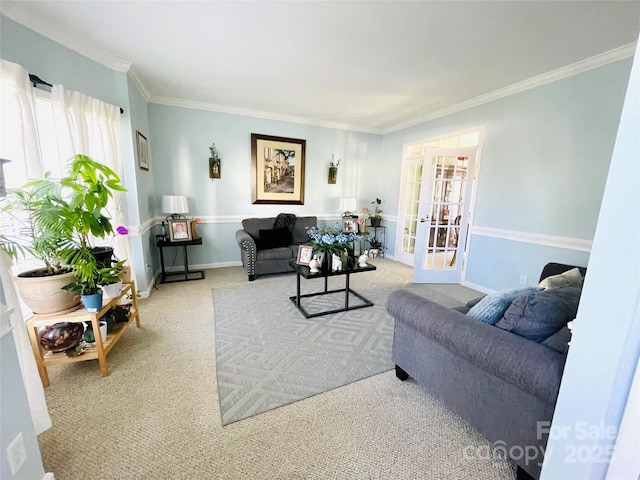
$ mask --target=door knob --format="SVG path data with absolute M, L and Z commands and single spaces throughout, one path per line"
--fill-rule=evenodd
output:
M 429 221 L 429 217 L 427 215 L 426 217 L 420 218 L 420 222 L 423 223 L 427 222 Z

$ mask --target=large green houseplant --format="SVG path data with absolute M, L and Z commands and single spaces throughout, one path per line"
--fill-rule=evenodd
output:
M 0 206 L 4 219 L 2 223 L 3 229 L 0 235 L 0 248 L 10 255 L 14 260 L 21 256 L 34 258 L 43 263 L 41 267 L 29 269 L 18 274 L 15 279 L 18 290 L 25 304 L 36 313 L 44 314 L 74 310 L 80 302 L 75 295 L 62 289 L 67 284 L 74 279 L 73 270 L 68 266 L 63 265 L 61 252 L 71 239 L 69 232 L 52 211 L 57 210 L 60 197 L 60 184 L 50 180 L 47 173 L 44 180 L 30 181 L 19 189 L 9 190 L 7 196 L 0 200 Z
M 42 180 L 35 180 L 28 183 L 29 192 L 36 192 L 28 205 L 22 205 L 22 213 L 27 215 L 34 226 L 34 235 L 30 235 L 31 248 L 38 244 L 38 234 L 42 234 L 42 238 L 51 237 L 49 245 L 53 247 L 49 253 L 73 272 L 73 277 L 66 282 L 67 289 L 85 294 L 100 291 L 100 269 L 111 267 L 111 247 L 107 249 L 106 260 L 97 259 L 98 252 L 91 242 L 91 238 L 104 238 L 114 232 L 111 220 L 106 214 L 106 206 L 114 191 L 127 191 L 122 185 L 119 176 L 107 166 L 93 160 L 86 155 L 76 154 L 69 163 L 69 173 L 61 179 L 56 180 L 47 175 Z M 20 195 L 15 194 L 10 204 L 19 208 Z

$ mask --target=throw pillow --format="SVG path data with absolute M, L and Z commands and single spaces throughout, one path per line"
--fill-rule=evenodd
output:
M 538 287 L 522 287 L 493 293 L 484 297 L 467 312 L 468 315 L 482 322 L 493 325 L 501 318 L 513 300 L 518 297 L 538 291 Z
M 533 294 L 520 297 L 514 300 L 500 320 L 496 322 L 495 326 L 534 341 L 540 342 L 557 332 L 571 320 L 575 318 L 581 293 L 581 288 L 570 286 L 547 290 L 543 290 Z
M 267 230 L 259 230 L 259 249 L 267 249 L 290 246 L 291 241 L 291 234 L 288 228 L 284 228 Z
M 538 286 L 544 289 L 553 289 L 568 286 L 582 287 L 584 279 L 579 269 L 575 268 L 561 274 L 550 276 L 541 281 Z

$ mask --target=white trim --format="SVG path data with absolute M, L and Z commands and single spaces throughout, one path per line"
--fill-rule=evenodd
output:
M 495 292 L 495 290 L 488 288 L 484 286 L 463 280 L 462 279 L 461 284 L 461 285 L 467 287 L 485 294 L 490 294 Z
M 447 107 L 428 114 L 413 120 L 403 122 L 387 128 L 382 129 L 382 134 L 385 135 L 458 112 L 475 107 L 506 97 L 529 90 L 566 78 L 630 57 L 634 56 L 636 41 L 597 55 L 551 71 L 530 78 L 493 91 Z
M 351 131 L 382 135 L 382 130 L 378 128 L 365 127 L 315 119 L 264 111 L 248 109 L 217 104 L 179 99 L 175 98 L 152 95 L 148 101 L 150 103 L 179 107 L 217 112 L 279 121 L 330 128 L 334 129 Z
M 127 74 L 143 97 L 145 102 L 149 103 L 149 100 L 151 96 L 150 92 L 149 92 L 134 66 L 132 64 L 131 67 L 127 70 Z
M 474 226 L 471 229 L 471 235 L 485 236 L 504 239 L 514 241 L 548 246 L 577 251 L 590 252 L 592 247 L 592 241 L 584 239 L 577 238 L 535 233 L 511 230 L 488 227 Z

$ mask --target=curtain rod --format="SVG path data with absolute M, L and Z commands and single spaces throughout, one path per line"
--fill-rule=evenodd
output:
M 43 80 L 36 75 L 32 74 L 29 74 L 29 78 L 34 88 L 38 88 L 43 89 L 42 86 L 46 86 L 51 88 L 53 85 Z M 124 113 L 123 107 L 119 107 L 121 115 L 122 114 Z

